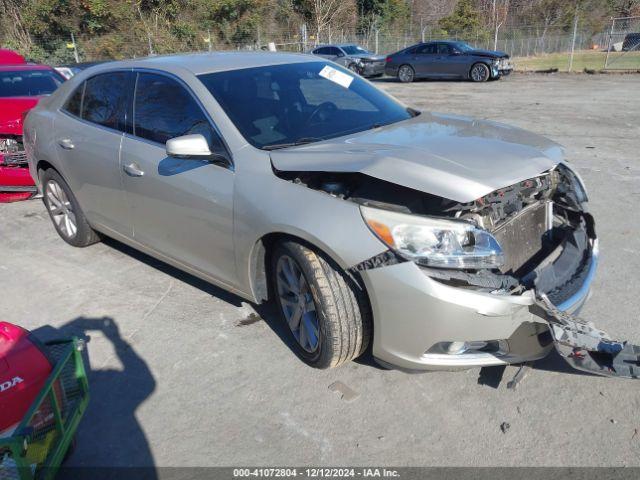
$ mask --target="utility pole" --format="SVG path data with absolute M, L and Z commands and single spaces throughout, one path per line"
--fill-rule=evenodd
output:
M 492 9 L 494 24 L 494 44 L 493 51 L 497 50 L 498 34 L 498 17 L 496 7 L 496 1 L 498 0 L 493 0 L 492 3 Z
M 306 52 L 307 48 L 308 36 L 306 23 L 303 23 L 301 27 L 302 45 L 302 52 Z
M 376 25 L 375 34 L 375 54 L 377 55 L 379 51 L 379 30 L 377 26 Z
M 568 72 L 572 72 L 573 65 L 575 46 L 577 33 L 578 19 L 578 8 L 579 4 L 580 3 L 576 2 L 576 6 L 574 18 L 573 36 L 572 41 Z
M 79 63 L 79 57 L 75 40 L 73 32 L 71 32 L 71 38 L 73 47 L 75 62 L 78 63 Z
M 208 29 L 207 32 L 208 32 L 208 36 L 205 40 L 205 44 L 206 42 L 208 46 L 208 51 L 211 52 L 212 50 L 212 45 L 210 29 Z

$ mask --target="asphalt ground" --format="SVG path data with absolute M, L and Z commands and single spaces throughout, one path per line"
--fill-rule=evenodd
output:
M 0 206 L 0 318 L 28 327 L 44 337 L 74 334 L 87 338 L 92 400 L 78 433 L 78 444 L 68 464 L 88 466 L 381 465 L 410 466 L 613 466 L 640 465 L 640 382 L 578 375 L 553 356 L 536 364 L 514 391 L 505 386 L 517 369 L 409 374 L 377 368 L 369 358 L 329 371 L 312 370 L 296 358 L 288 346 L 285 332 L 272 307 L 257 307 L 111 240 L 80 250 L 66 245 L 56 234 L 40 200 Z M 416 108 L 466 115 L 509 123 L 547 136 L 566 146 L 567 157 L 586 181 L 600 239 L 601 259 L 592 297 L 582 315 L 615 337 L 640 342 L 640 112 L 640 75 L 517 75 L 504 80 L 482 84 L 426 81 L 405 85 L 382 79 L 375 83 Z

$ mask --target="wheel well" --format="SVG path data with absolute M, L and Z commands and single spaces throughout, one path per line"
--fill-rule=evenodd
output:
M 36 167 L 36 171 L 38 172 L 46 170 L 52 167 L 55 171 L 55 167 L 47 161 L 45 160 L 39 160 L 37 163 Z
M 264 236 L 255 244 L 250 261 L 250 271 L 251 287 L 255 297 L 258 302 L 268 301 L 272 298 L 272 287 L 270 279 L 270 263 L 271 255 L 275 246 L 280 242 L 287 240 L 291 240 L 299 243 L 323 255 L 328 262 L 335 268 L 339 268 L 344 271 L 335 260 L 327 252 L 308 241 L 294 235 L 278 232 L 274 232 Z M 369 300 L 365 285 L 359 273 L 347 274 L 351 279 L 357 288 L 361 288 L 368 302 Z

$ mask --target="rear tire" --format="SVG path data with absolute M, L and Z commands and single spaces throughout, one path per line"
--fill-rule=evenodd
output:
M 80 247 L 85 247 L 99 241 L 100 237 L 90 226 L 69 186 L 57 171 L 51 168 L 44 171 L 42 175 L 43 201 L 57 232 L 64 241 L 73 246 Z
M 415 72 L 413 68 L 409 65 L 406 64 L 399 67 L 398 72 L 398 79 L 403 83 L 412 83 L 415 77 Z
M 360 356 L 367 348 L 371 333 L 371 318 L 369 305 L 365 294 L 339 267 L 319 253 L 295 241 L 284 241 L 275 247 L 271 256 L 271 276 L 273 291 L 283 318 L 291 333 L 295 352 L 304 362 L 313 367 L 323 369 L 335 367 Z M 300 295 L 291 292 L 297 288 L 290 289 L 287 268 L 298 278 L 302 275 L 301 283 L 306 282 L 307 287 L 298 288 Z M 304 338 L 307 334 L 301 330 L 310 328 L 314 332 L 314 317 L 317 325 L 317 343 Z M 297 332 L 294 324 L 297 317 Z M 303 313 L 297 315 L 299 307 Z

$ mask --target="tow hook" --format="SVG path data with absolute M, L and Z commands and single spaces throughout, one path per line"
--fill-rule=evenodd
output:
M 618 341 L 612 340 L 608 334 L 596 328 L 593 324 L 578 317 L 559 310 L 555 307 L 544 293 L 536 292 L 536 305 L 543 310 L 545 318 L 549 324 L 555 347 L 558 352 L 565 361 L 575 369 L 603 376 L 630 378 L 640 378 L 640 346 Z

